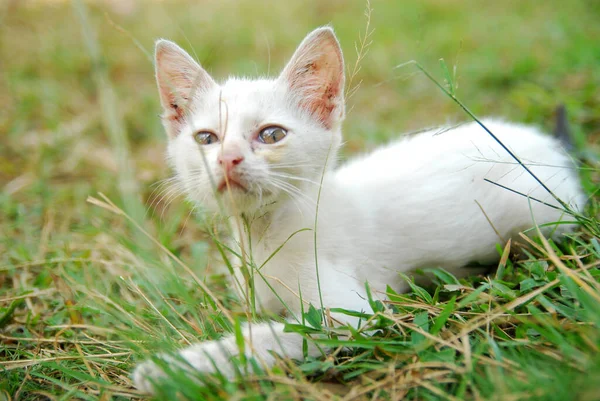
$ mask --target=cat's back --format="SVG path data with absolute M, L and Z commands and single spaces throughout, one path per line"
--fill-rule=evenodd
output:
M 512 171 L 517 171 L 520 176 L 524 171 L 507 151 L 487 132 L 478 123 L 472 122 L 448 128 L 441 128 L 403 137 L 380 148 L 367 155 L 358 157 L 339 168 L 335 173 L 335 179 L 340 186 L 349 188 L 392 185 L 404 184 L 410 187 L 425 182 L 435 182 L 441 179 L 456 178 L 460 177 L 473 179 L 484 178 L 496 179 Z M 483 123 L 493 134 L 525 164 L 533 170 L 540 172 L 546 178 L 558 172 L 564 176 L 575 176 L 573 163 L 558 140 L 543 133 L 535 127 L 492 119 L 487 119 Z
M 496 258 L 495 245 L 500 237 L 506 239 L 533 225 L 532 215 L 538 224 L 558 221 L 566 217 L 562 211 L 528 199 L 532 197 L 559 206 L 549 193 L 529 174 L 480 125 L 469 123 L 450 130 L 434 130 L 403 138 L 347 163 L 332 174 L 330 190 L 324 192 L 322 213 L 332 221 L 345 222 L 349 214 L 353 217 L 350 231 L 347 224 L 339 223 L 347 231 L 337 230 L 335 236 L 345 235 L 349 244 L 361 243 L 360 260 L 377 260 L 385 266 L 401 266 L 406 269 L 435 266 L 458 267 L 473 261 L 488 263 Z M 578 182 L 575 165 L 557 140 L 532 127 L 494 120 L 487 120 L 483 123 L 543 182 L 563 200 L 572 203 L 575 209 L 581 209 L 585 200 Z M 552 232 L 557 235 L 573 227 L 562 225 Z M 343 250 L 349 255 L 353 255 L 353 248 Z
M 399 225 L 413 233 L 423 232 L 423 222 L 431 222 L 432 231 L 423 236 L 423 242 L 432 236 L 450 237 L 452 230 L 467 222 L 481 225 L 477 230 L 489 228 L 482 209 L 487 216 L 496 220 L 504 232 L 508 233 L 517 228 L 522 229 L 532 226 L 531 212 L 544 223 L 561 219 L 562 212 L 534 201 L 530 210 L 528 196 L 561 207 L 552 195 L 530 174 L 493 138 L 477 123 L 468 123 L 449 130 L 438 129 L 403 138 L 376 150 L 367 156 L 360 157 L 339 168 L 333 175 L 336 191 L 352 201 L 356 207 L 366 210 L 379 227 L 387 227 L 391 236 Z M 490 119 L 484 121 L 485 126 L 545 184 L 554 194 L 580 211 L 586 201 L 578 181 L 576 167 L 558 140 L 533 127 Z

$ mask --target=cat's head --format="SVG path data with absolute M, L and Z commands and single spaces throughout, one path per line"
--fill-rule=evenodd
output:
M 261 79 L 231 78 L 220 85 L 178 45 L 165 40 L 159 40 L 156 45 L 156 75 L 163 112 L 162 119 L 169 138 L 168 157 L 179 181 L 190 199 L 201 204 L 205 209 L 217 211 L 220 200 L 227 213 L 253 212 L 265 205 L 280 201 L 291 196 L 303 197 L 297 193 L 307 187 L 318 185 L 325 164 L 332 165 L 341 142 L 341 124 L 344 117 L 344 64 L 341 50 L 332 28 L 324 27 L 311 32 L 300 45 L 278 79 Z

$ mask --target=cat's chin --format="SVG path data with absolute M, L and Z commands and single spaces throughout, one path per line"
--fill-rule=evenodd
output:
M 217 192 L 221 194 L 225 193 L 229 191 L 240 191 L 245 193 L 249 192 L 247 187 L 237 180 L 231 179 L 228 180 L 224 180 L 219 184 L 217 188 Z
M 261 210 L 275 202 L 275 198 L 271 192 L 263 190 L 260 194 L 240 184 L 232 184 L 230 181 L 222 190 L 218 187 L 217 196 L 219 196 L 222 202 L 224 208 L 223 212 L 230 216 L 243 214 L 250 215 Z

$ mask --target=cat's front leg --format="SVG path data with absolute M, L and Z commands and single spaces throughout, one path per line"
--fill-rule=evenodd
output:
M 228 336 L 219 340 L 200 343 L 184 349 L 176 356 L 161 355 L 159 358 L 170 368 L 177 370 L 185 369 L 197 371 L 203 373 L 212 373 L 218 371 L 228 377 L 234 377 L 236 372 L 232 358 L 241 355 L 234 336 Z M 256 358 L 258 362 L 267 367 L 273 366 L 276 360 L 273 352 L 287 358 L 302 359 L 303 355 L 302 347 L 303 337 L 296 333 L 284 333 L 284 324 L 271 322 L 245 326 L 241 331 L 245 341 L 245 356 Z M 153 389 L 153 384 L 165 379 L 167 375 L 159 365 L 152 361 L 146 361 L 139 365 L 133 373 L 133 380 L 135 385 L 139 390 L 150 393 Z M 308 353 L 313 356 L 318 356 L 320 352 L 317 347 L 309 342 Z

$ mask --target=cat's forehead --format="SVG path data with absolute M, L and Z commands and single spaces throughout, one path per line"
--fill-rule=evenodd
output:
M 284 115 L 285 95 L 276 80 L 231 78 L 221 84 L 214 87 L 210 92 L 206 92 L 198 97 L 198 107 L 195 116 L 195 122 L 198 127 L 211 128 L 219 125 L 219 118 L 226 118 L 229 126 L 242 127 L 250 124 L 254 125 L 268 119 L 278 119 Z
M 271 98 L 276 95 L 277 89 L 276 81 L 268 79 L 249 79 L 239 78 L 230 78 L 221 85 L 220 86 L 220 96 L 223 101 L 232 101 L 253 102 Z

